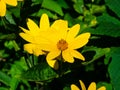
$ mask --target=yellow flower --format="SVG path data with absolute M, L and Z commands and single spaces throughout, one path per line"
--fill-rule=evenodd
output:
M 0 0 L 0 16 L 5 16 L 6 12 L 6 4 L 13 6 L 16 6 L 17 4 L 17 0 Z
M 74 57 L 84 61 L 85 59 L 83 55 L 76 50 L 82 47 L 87 44 L 90 37 L 90 33 L 84 33 L 80 35 L 77 36 L 78 32 L 79 32 L 80 26 L 81 25 L 77 24 L 70 28 L 68 28 L 68 22 L 64 20 L 56 20 L 51 26 L 51 28 L 47 31 L 46 32 L 46 37 L 45 35 L 46 40 L 48 43 L 43 45 L 42 49 L 45 51 L 48 51 L 48 53 L 46 57 L 46 59 L 48 63 L 52 68 L 57 69 L 58 67 L 58 57 L 61 57 L 63 61 L 63 62 L 67 62 L 72 63 L 74 62 Z
M 105 86 L 99 87 L 101 88 L 96 89 L 96 84 L 97 83 L 93 82 L 89 85 L 88 90 L 106 90 Z M 79 80 L 81 87 L 82 90 L 86 90 L 86 88 L 84 84 L 81 80 Z M 80 90 L 76 85 L 72 84 L 71 86 L 71 90 Z
M 74 63 L 74 57 L 80 59 L 84 61 L 85 59 L 83 55 L 76 50 L 82 47 L 87 44 L 88 41 L 90 37 L 90 33 L 84 33 L 80 35 L 77 36 L 78 32 L 79 32 L 80 26 L 81 25 L 77 24 L 70 28 L 68 28 L 68 22 L 64 20 L 56 20 L 50 27 L 49 20 L 49 19 L 47 15 L 45 14 L 43 14 L 40 20 L 40 27 L 39 27 L 30 19 L 28 19 L 27 25 L 29 30 L 23 29 L 25 28 L 20 27 L 24 32 L 25 33 L 20 33 L 20 36 L 24 39 L 30 43 L 24 45 L 24 50 L 25 50 L 31 54 L 33 54 L 37 56 L 44 54 L 44 52 L 46 52 L 48 53 L 46 57 L 47 62 L 52 68 L 57 69 L 58 69 L 58 61 L 57 61 L 61 56 L 61 60 L 64 62 Z
M 49 27 L 49 20 L 47 15 L 45 14 L 44 13 L 41 17 L 39 25 L 40 27 L 37 26 L 36 23 L 35 23 L 30 19 L 28 19 L 27 24 L 29 30 L 25 29 L 21 27 L 20 28 L 25 32 L 20 33 L 20 36 L 24 39 L 30 43 L 24 45 L 24 51 L 25 49 L 28 53 L 33 54 L 37 56 L 44 54 L 44 53 L 41 48 L 40 44 L 44 42 L 41 37 L 41 32 L 46 31 Z

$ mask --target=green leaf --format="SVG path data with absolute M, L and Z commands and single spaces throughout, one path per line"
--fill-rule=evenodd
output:
M 43 0 L 42 7 L 50 10 L 55 12 L 60 15 L 63 16 L 63 12 L 61 7 L 60 6 L 56 1 L 52 0 Z
M 84 65 L 89 65 L 87 64 L 91 63 L 96 60 L 103 56 L 109 52 L 110 52 L 110 48 L 104 48 L 90 47 L 85 47 L 83 51 L 83 53 L 86 52 L 91 51 L 95 51 L 95 55 L 93 56 L 92 60 L 81 63 Z
M 109 8 L 113 11 L 120 17 L 120 9 L 119 8 L 120 4 L 120 0 L 113 0 L 115 1 L 111 0 L 105 0 L 105 1 Z
M 46 13 L 49 17 L 50 18 L 57 19 L 58 18 L 57 15 L 54 14 L 48 10 L 44 9 L 40 9 L 39 11 L 32 14 L 31 16 L 33 16 L 37 17 L 35 16 L 39 17 L 44 13 Z
M 42 0 L 32 0 L 32 5 L 35 5 L 40 4 L 44 1 Z
M 57 0 L 57 4 L 58 2 L 60 6 L 66 9 L 70 8 L 69 7 L 65 0 Z
M 10 41 L 6 41 L 4 44 L 4 46 L 8 48 L 8 49 L 12 49 L 13 47 L 13 43 L 10 39 Z
M 111 82 L 114 88 L 114 90 L 120 90 L 120 47 L 116 48 L 112 48 L 112 52 L 111 50 L 112 53 L 111 54 L 112 60 L 108 68 L 108 71 L 110 76 Z
M 97 19 L 99 23 L 106 22 L 112 23 L 113 25 L 116 24 L 120 24 L 120 21 L 117 19 L 107 14 L 103 14 L 102 16 L 97 17 Z
M 67 86 L 62 89 L 64 90 L 71 90 L 70 87 Z
M 17 88 L 19 84 L 21 79 L 20 78 L 20 74 L 27 69 L 27 66 L 26 66 L 24 57 L 21 57 L 19 61 L 15 61 L 15 62 L 12 66 L 10 70 L 10 73 L 12 78 L 10 84 L 10 90 L 16 90 L 16 88 Z
M 92 14 L 102 13 L 105 12 L 106 8 L 106 6 L 104 5 L 97 5 L 93 4 L 92 7 L 90 4 L 91 9 L 90 9 Z
M 91 32 L 93 34 L 99 35 L 103 35 L 115 37 L 119 37 L 120 35 L 120 21 L 115 18 L 110 16 L 106 14 L 102 14 L 104 15 L 100 16 L 97 18 L 98 22 L 98 26 L 95 28 L 97 29 L 87 28 L 83 31 L 86 32 Z
M 15 77 L 14 79 L 13 77 L 10 83 L 10 90 L 16 90 L 20 81 L 21 80 L 19 80 Z
M 17 38 L 16 37 L 15 33 L 7 34 L 0 33 L 0 40 L 9 40 Z
M 97 88 L 99 88 L 103 86 L 107 87 L 106 88 L 106 90 L 112 90 L 112 86 L 111 83 L 103 82 L 98 82 L 97 84 Z
M 15 51 L 19 51 L 20 49 L 20 48 L 14 39 L 12 42 L 13 44 L 13 48 L 14 46 Z
M 81 15 L 83 12 L 83 4 L 84 6 L 83 0 L 76 0 L 74 5 L 73 6 L 76 12 L 80 13 Z
M 46 81 L 57 77 L 57 75 L 55 71 L 49 66 L 48 65 L 47 63 L 41 63 L 29 69 L 21 75 L 21 78 L 26 79 L 30 81 Z
M 5 54 L 5 50 L 0 50 L 0 55 L 1 61 L 3 57 L 3 62 L 5 59 L 4 58 L 8 57 L 10 55 L 6 53 Z
M 12 66 L 10 70 L 10 73 L 12 77 L 17 78 L 18 78 L 21 73 L 27 69 L 26 63 L 25 62 L 25 58 L 23 57 L 21 57 L 19 61 L 15 61 L 15 62 Z
M 8 90 L 8 88 L 2 87 L 0 87 L 0 90 Z
M 74 21 L 74 20 L 69 13 L 67 13 L 64 15 L 64 19 L 68 21 L 69 23 L 68 22 L 69 26 L 72 26 Z
M 9 86 L 10 85 L 11 79 L 8 75 L 1 71 L 0 72 L 0 81 L 6 85 Z
M 16 25 L 16 24 L 10 11 L 7 11 L 6 16 L 5 16 L 7 21 L 11 24 Z
M 13 14 L 15 17 L 20 18 L 20 7 L 15 7 L 17 8 L 11 8 L 10 7 L 9 12 L 12 12 L 9 14 Z

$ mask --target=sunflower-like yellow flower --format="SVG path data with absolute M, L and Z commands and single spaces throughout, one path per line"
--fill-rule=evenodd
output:
M 94 82 L 92 82 L 89 86 L 87 90 L 106 90 L 105 86 L 99 87 L 101 88 L 96 89 L 96 83 Z M 82 90 L 86 90 L 86 88 L 84 84 L 81 80 L 79 80 L 81 87 Z M 71 90 L 80 90 L 76 85 L 72 84 L 71 86 Z
M 24 39 L 30 43 L 24 45 L 24 49 L 30 53 L 36 55 L 36 56 L 44 54 L 44 52 L 46 52 L 48 53 L 46 57 L 47 62 L 52 68 L 57 69 L 58 69 L 58 61 L 60 57 L 62 61 L 65 62 L 73 63 L 74 61 L 74 57 L 80 59 L 84 61 L 85 59 L 83 55 L 76 50 L 82 47 L 87 44 L 90 37 L 90 33 L 84 33 L 80 35 L 77 35 L 79 31 L 80 27 L 79 23 L 70 28 L 68 28 L 68 22 L 64 20 L 57 20 L 50 26 L 49 22 L 49 18 L 48 18 L 47 14 L 43 14 L 41 17 L 39 28 L 31 19 L 28 19 L 27 25 L 29 30 L 27 30 L 21 27 L 21 28 L 24 32 L 25 33 L 20 33 L 20 36 Z
M 24 39 L 30 43 L 24 45 L 24 50 L 31 54 L 33 54 L 37 56 L 44 54 L 44 53 L 41 48 L 40 44 L 44 42 L 41 37 L 41 32 L 45 31 L 49 28 L 50 24 L 49 26 L 49 20 L 47 15 L 45 14 L 44 13 L 41 17 L 39 25 L 39 28 L 36 23 L 30 19 L 28 19 L 27 24 L 29 30 L 28 30 L 24 28 L 20 27 L 24 32 L 20 33 L 20 36 Z
M 13 6 L 16 6 L 17 4 L 17 0 L 0 0 L 0 16 L 5 16 L 6 12 L 6 4 Z
M 68 22 L 64 20 L 57 20 L 51 25 L 51 29 L 47 31 L 46 30 L 46 35 L 45 39 L 46 38 L 48 43 L 43 45 L 43 50 L 48 51 L 48 53 L 46 57 L 46 59 L 48 63 L 52 68 L 56 68 L 57 70 L 58 66 L 58 60 L 61 56 L 61 60 L 64 62 L 66 62 L 73 63 L 74 61 L 74 57 L 84 61 L 85 59 L 83 55 L 79 52 L 76 50 L 82 47 L 88 43 L 90 37 L 90 33 L 85 33 L 78 35 L 78 33 L 80 29 L 80 25 L 78 24 L 77 24 L 70 28 L 68 28 Z

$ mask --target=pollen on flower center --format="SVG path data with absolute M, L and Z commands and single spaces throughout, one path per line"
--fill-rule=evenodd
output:
M 67 49 L 68 48 L 68 44 L 64 39 L 60 39 L 62 40 L 59 40 L 57 44 L 57 48 L 62 51 Z

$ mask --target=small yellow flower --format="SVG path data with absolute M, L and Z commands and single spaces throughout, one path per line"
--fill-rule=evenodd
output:
M 44 53 L 41 48 L 40 44 L 44 42 L 43 40 L 44 38 L 42 40 L 41 36 L 41 32 L 46 31 L 49 27 L 49 20 L 47 15 L 45 14 L 44 13 L 41 17 L 39 25 L 40 27 L 37 26 L 36 23 L 35 23 L 30 19 L 28 19 L 27 24 L 29 30 L 25 29 L 21 27 L 20 28 L 25 32 L 20 33 L 20 36 L 24 39 L 30 43 L 24 45 L 24 51 L 25 49 L 28 53 L 33 54 L 37 56 L 44 54 Z
M 84 61 L 85 59 L 83 55 L 76 50 L 82 47 L 87 44 L 90 37 L 90 33 L 84 33 L 77 36 L 78 32 L 79 32 L 80 26 L 81 25 L 77 24 L 70 28 L 68 28 L 68 22 L 64 20 L 57 20 L 51 25 L 51 29 L 47 31 L 46 32 L 46 37 L 45 35 L 46 40 L 48 43 L 43 45 L 42 49 L 46 51 L 48 51 L 48 53 L 46 57 L 46 59 L 49 65 L 53 68 L 57 69 L 58 67 L 58 61 L 57 63 L 58 57 L 61 57 L 63 61 L 63 62 L 67 62 L 72 63 L 74 62 L 74 57 Z
M 6 12 L 6 4 L 13 6 L 16 6 L 17 4 L 17 0 L 0 0 L 0 16 L 5 16 Z
M 89 85 L 88 90 L 106 90 L 105 86 L 99 87 L 101 88 L 96 89 L 96 84 L 97 83 L 93 82 Z M 86 88 L 84 84 L 81 80 L 79 80 L 81 87 L 82 90 L 86 90 Z M 71 86 L 71 90 L 80 90 L 76 85 L 72 84 Z

